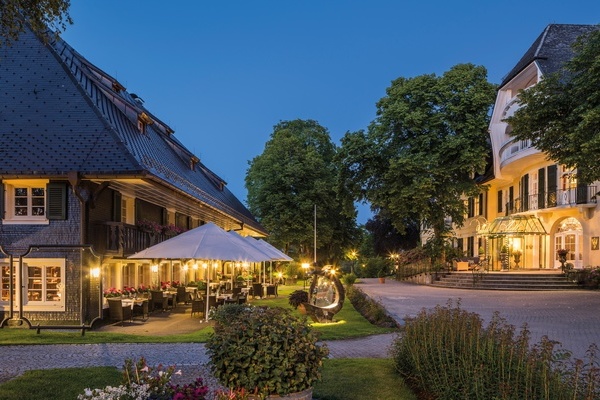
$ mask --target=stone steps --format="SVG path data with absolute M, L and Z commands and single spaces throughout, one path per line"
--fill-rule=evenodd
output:
M 545 290 L 577 290 L 582 288 L 575 283 L 566 279 L 561 273 L 555 273 L 506 273 L 451 272 L 444 275 L 440 275 L 438 280 L 435 281 L 430 285 L 439 287 L 467 289 L 492 290 L 522 290 L 526 291 Z

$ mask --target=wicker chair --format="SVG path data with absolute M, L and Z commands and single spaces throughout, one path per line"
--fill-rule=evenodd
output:
M 177 288 L 177 296 L 176 303 L 179 303 L 184 302 L 184 304 L 188 304 L 190 300 L 190 296 L 187 292 L 185 287 L 184 286 L 180 286 L 178 287 Z
M 132 316 L 133 316 L 131 307 L 127 305 L 123 305 L 121 298 L 110 298 L 106 300 L 108 300 L 109 308 L 109 316 L 111 321 L 120 321 L 122 327 L 125 320 L 132 322 Z
M 191 316 L 192 316 L 196 313 L 200 313 L 203 315 L 205 311 L 205 303 L 204 299 L 196 299 L 191 301 Z
M 152 311 L 156 310 L 157 307 L 161 310 L 166 310 L 168 307 L 168 298 L 164 296 L 162 291 L 151 291 L 151 305 L 150 307 Z
M 264 296 L 263 291 L 263 287 L 261 283 L 253 283 L 252 286 L 252 294 L 254 298 L 258 297 L 261 298 Z
M 143 321 L 147 321 L 149 314 L 149 303 L 148 299 L 144 299 L 142 303 L 140 304 L 135 304 L 134 302 L 133 309 L 133 316 L 139 315 L 141 316 Z

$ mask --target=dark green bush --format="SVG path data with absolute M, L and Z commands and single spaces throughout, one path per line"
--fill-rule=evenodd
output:
M 373 278 L 378 277 L 378 273 L 384 268 L 388 272 L 391 268 L 392 263 L 390 259 L 380 257 L 368 258 L 361 271 L 361 276 L 364 277 Z
M 243 388 L 247 391 L 263 396 L 273 394 L 283 395 L 302 391 L 312 387 L 321 376 L 322 360 L 329 354 L 326 345 L 317 345 L 317 337 L 304 318 L 299 319 L 292 315 L 289 309 L 247 306 L 232 320 L 220 317 L 221 307 L 216 311 L 215 333 L 209 339 L 206 345 L 212 371 L 221 384 L 230 388 Z M 221 321 L 228 321 L 224 325 Z
M 353 273 L 347 273 L 349 274 L 344 274 L 341 278 L 342 283 L 346 286 L 350 286 L 354 284 L 356 282 L 357 278 L 357 276 Z
M 396 368 L 405 379 L 415 390 L 427 392 L 434 398 L 447 399 L 592 399 L 600 397 L 600 371 L 595 347 L 590 347 L 588 365 L 578 360 L 573 364 L 570 360 L 570 353 L 560 348 L 559 344 L 545 337 L 536 345 L 529 347 L 529 332 L 525 325 L 515 338 L 515 327 L 508 324 L 496 313 L 486 328 L 479 315 L 462 310 L 459 301 L 454 308 L 450 301 L 446 307 L 438 306 L 431 312 L 424 310 L 406 324 L 403 335 L 395 340 L 392 349 L 393 357 Z
M 388 314 L 384 307 L 376 301 L 371 299 L 361 290 L 352 285 L 346 288 L 346 296 L 351 302 L 354 307 L 363 317 L 376 326 L 394 328 L 398 327 L 398 323 L 391 317 Z
M 301 290 L 296 290 L 289 295 L 288 300 L 289 304 L 296 309 L 297 309 L 300 304 L 303 303 L 307 303 L 309 300 L 309 296 L 307 291 Z
M 247 304 L 225 304 L 217 308 L 215 312 L 211 314 L 211 319 L 215 321 L 216 325 L 220 327 L 223 326 L 228 325 L 236 320 L 240 314 L 244 313 L 250 305 L 246 303 Z

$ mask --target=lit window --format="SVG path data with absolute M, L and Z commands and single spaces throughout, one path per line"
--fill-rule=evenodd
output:
M 64 259 L 29 259 L 24 262 L 24 268 L 26 272 L 26 291 L 24 297 L 28 306 L 39 306 L 64 307 L 64 276 L 65 264 Z
M 15 217 L 30 216 L 45 216 L 45 188 L 34 187 L 30 188 L 26 187 L 14 187 L 14 213 Z
M 48 181 L 38 180 L 5 180 L 5 208 L 4 223 L 47 223 L 48 219 L 47 192 L 46 188 Z

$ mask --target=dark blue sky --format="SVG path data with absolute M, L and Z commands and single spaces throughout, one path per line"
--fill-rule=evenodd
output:
M 365 129 L 375 117 L 376 105 L 393 79 L 431 73 L 442 74 L 455 64 L 468 62 L 486 66 L 490 82 L 499 83 L 549 23 L 600 24 L 600 0 L 468 1 L 317 0 L 161 1 L 84 0 L 72 2 L 70 13 L 74 21 L 62 37 L 85 57 L 121 82 L 128 90 L 144 99 L 147 108 L 175 130 L 175 135 L 210 168 L 228 182 L 228 188 L 244 202 L 246 198 L 244 179 L 249 161 L 262 152 L 275 124 L 282 120 L 314 119 L 329 130 L 336 145 L 345 132 Z M 362 206 L 358 222 L 365 222 L 369 215 Z

